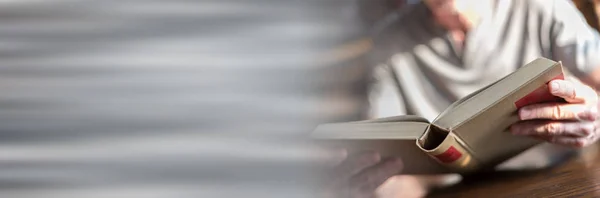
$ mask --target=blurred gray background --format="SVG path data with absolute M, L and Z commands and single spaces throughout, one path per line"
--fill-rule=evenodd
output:
M 349 53 L 342 46 L 365 37 L 365 31 L 388 7 L 389 1 L 315 0 L 228 0 L 1 0 L 0 5 L 0 197 L 310 197 L 314 197 L 311 167 L 315 153 L 310 150 L 305 137 L 318 122 L 359 119 L 361 114 L 366 67 L 362 55 L 336 56 L 335 50 Z M 369 7 L 371 12 L 360 11 L 361 6 Z

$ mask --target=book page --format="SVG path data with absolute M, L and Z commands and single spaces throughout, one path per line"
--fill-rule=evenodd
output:
M 362 139 L 366 140 L 371 139 L 400 139 L 415 140 L 423 134 L 429 124 L 422 122 L 350 122 L 348 123 L 333 123 L 320 125 L 315 129 L 311 135 L 312 138 L 317 139 Z
M 453 172 L 440 164 L 420 149 L 417 145 L 417 139 L 425 133 L 429 125 L 424 119 L 413 116 L 399 116 L 390 118 L 353 122 L 323 124 L 318 126 L 311 135 L 314 140 L 324 147 L 337 150 L 341 148 L 345 149 L 350 153 L 365 151 L 366 150 L 378 152 L 383 158 L 393 157 L 402 158 L 404 166 L 402 174 L 429 174 L 448 173 Z M 406 120 L 414 120 L 416 118 L 416 122 Z
M 356 121 L 356 122 L 363 123 L 373 123 L 392 122 L 417 122 L 428 123 L 430 122 L 426 119 L 415 115 L 401 115 L 397 116 L 388 117 L 373 119 L 360 121 Z

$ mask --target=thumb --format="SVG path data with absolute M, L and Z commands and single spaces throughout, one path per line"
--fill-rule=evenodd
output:
M 552 95 L 563 98 L 570 103 L 586 103 L 591 104 L 597 102 L 597 96 L 595 91 L 590 87 L 582 83 L 570 81 L 571 80 L 554 80 L 549 82 L 549 90 Z

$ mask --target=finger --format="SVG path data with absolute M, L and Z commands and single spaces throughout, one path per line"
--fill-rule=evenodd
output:
M 332 167 L 339 166 L 342 162 L 348 158 L 348 153 L 346 149 L 338 148 L 314 148 L 314 150 L 310 150 L 308 158 L 309 157 L 311 161 L 325 165 L 325 167 Z
M 373 193 L 381 184 L 391 177 L 398 174 L 403 169 L 403 165 L 400 159 L 389 159 L 375 166 L 366 169 L 357 175 L 350 179 L 350 184 L 351 188 L 357 190 L 359 194 L 364 194 L 369 195 Z
M 542 103 L 538 104 L 534 104 L 526 106 L 520 109 L 518 113 L 520 120 L 546 119 L 559 120 L 582 120 L 593 121 L 596 119 L 597 113 L 594 108 L 583 104 L 575 104 L 553 103 Z
M 581 137 L 561 136 L 545 136 L 542 135 L 538 136 L 532 136 L 532 137 L 546 141 L 554 144 L 571 147 L 577 147 L 579 148 L 587 146 L 595 142 L 597 138 L 595 137 L 597 136 Z
M 334 174 L 335 179 L 340 180 L 345 180 L 360 172 L 364 169 L 375 165 L 381 161 L 381 157 L 378 153 L 371 151 L 365 151 L 360 153 L 356 153 L 350 156 L 344 161 L 335 169 Z
M 576 121 L 570 122 L 546 121 L 538 120 L 533 120 L 531 121 L 527 121 L 515 124 L 510 127 L 511 134 L 520 135 L 535 135 L 556 136 L 560 136 L 565 135 L 577 137 L 586 137 L 592 134 L 595 130 L 595 124 L 592 122 L 580 122 Z
M 573 82 L 565 80 L 554 80 L 550 82 L 549 83 L 549 88 L 550 92 L 552 95 L 560 97 L 566 100 L 567 102 L 572 103 L 580 103 L 585 102 L 585 97 L 583 97 L 581 93 L 577 88 L 579 86 L 576 86 Z

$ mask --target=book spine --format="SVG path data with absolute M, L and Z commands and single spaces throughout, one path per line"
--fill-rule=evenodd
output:
M 439 146 L 433 149 L 427 150 L 420 145 L 419 146 L 426 154 L 444 166 L 458 173 L 467 173 L 475 171 L 480 168 L 479 163 L 467 149 L 458 141 L 458 137 L 452 133 L 449 133 Z

